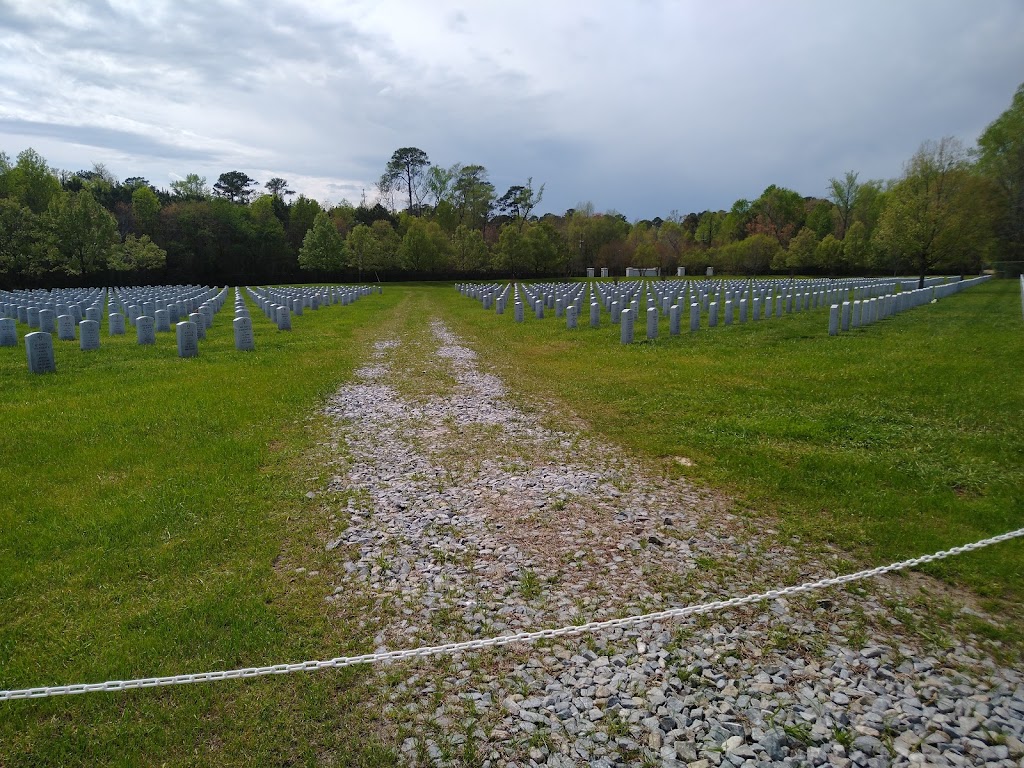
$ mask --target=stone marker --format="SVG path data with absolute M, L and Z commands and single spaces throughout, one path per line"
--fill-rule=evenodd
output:
M 841 307 L 841 331 L 848 331 L 850 328 L 851 302 L 847 301 L 843 301 Z
M 670 335 L 675 336 L 680 334 L 680 321 L 681 309 L 678 304 L 673 304 L 669 309 Z
M 621 304 L 617 301 L 612 301 L 610 309 L 611 321 L 614 324 L 618 324 L 620 321 L 621 309 Z
M 39 316 L 40 310 L 38 306 L 29 306 L 27 309 L 27 323 L 30 328 L 39 328 L 40 326 Z
M 53 309 L 42 309 L 39 314 L 39 328 L 41 332 L 54 333 L 56 329 L 56 315 Z
M 544 315 L 544 299 L 537 299 L 534 304 L 535 314 L 536 319 L 543 319 Z
M 155 325 L 155 321 L 153 317 L 146 315 L 140 315 L 136 320 L 137 343 L 141 345 L 154 344 L 156 339 Z
M 620 317 L 620 339 L 622 344 L 631 344 L 633 341 L 633 310 L 627 308 L 622 311 Z
M 277 308 L 276 319 L 278 330 L 291 330 L 291 314 L 289 308 L 286 306 L 280 306 Z
M 36 373 L 56 372 L 52 335 L 39 331 L 27 334 L 24 338 L 29 372 Z
M 98 321 L 92 320 L 83 320 L 79 326 L 80 350 L 85 351 L 99 349 L 100 345 L 100 325 Z
M 11 347 L 18 346 L 18 340 L 16 328 L 16 321 L 12 318 L 0 318 L 0 347 Z
M 233 320 L 233 325 L 236 351 L 251 351 L 255 349 L 254 338 L 251 319 L 247 316 L 238 317 Z
M 205 318 L 200 312 L 192 312 L 187 317 L 187 321 L 194 323 L 196 325 L 197 333 L 197 340 L 206 340 L 206 323 Z
M 690 331 L 695 332 L 700 329 L 700 306 L 697 302 L 690 305 Z
M 600 324 L 600 304 L 597 302 L 591 302 L 590 307 L 590 326 L 594 328 L 598 328 Z
M 726 300 L 724 307 L 724 322 L 726 326 L 731 325 L 733 321 L 733 313 L 734 305 L 731 300 Z
M 124 315 L 118 312 L 108 314 L 108 323 L 109 335 L 125 335 L 125 319 Z
M 708 326 L 709 328 L 717 326 L 718 314 L 718 302 L 711 302 L 709 306 L 709 311 Z
M 183 358 L 194 357 L 198 356 L 198 337 L 196 324 L 190 321 L 176 323 L 176 334 L 178 357 Z
M 657 308 L 653 307 L 647 308 L 647 340 L 656 339 L 658 336 L 658 332 L 659 314 Z
M 577 328 L 577 314 L 575 304 L 570 304 L 565 308 L 566 322 L 567 329 L 573 329 Z
M 73 316 L 66 314 L 58 316 L 57 323 L 58 339 L 71 341 L 75 340 L 75 326 Z
M 851 323 L 851 327 L 855 328 L 861 325 L 862 302 L 859 300 L 854 300 L 852 308 Z
M 840 309 L 839 305 L 832 305 L 830 309 L 829 330 L 829 335 L 832 336 L 838 335 L 839 329 L 839 321 Z
M 155 311 L 155 323 L 157 332 L 171 332 L 169 313 L 167 309 L 160 309 Z
M 516 301 L 514 305 L 514 318 L 515 322 L 520 323 L 524 322 L 524 307 L 522 302 Z

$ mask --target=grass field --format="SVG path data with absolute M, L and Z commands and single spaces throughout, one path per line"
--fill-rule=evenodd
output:
M 318 408 L 363 359 L 371 342 L 432 313 L 442 317 L 525 399 L 540 399 L 586 420 L 593 430 L 661 472 L 680 474 L 733 495 L 748 514 L 771 517 L 808 546 L 832 543 L 857 562 L 877 563 L 937 550 L 1024 525 L 1024 331 L 1016 282 L 993 282 L 835 339 L 826 335 L 827 311 L 667 338 L 622 347 L 614 325 L 566 331 L 562 319 L 514 321 L 487 312 L 446 285 L 387 286 L 383 295 L 293 318 L 293 332 L 280 333 L 253 307 L 257 352 L 235 353 L 228 308 L 218 316 L 197 360 L 176 359 L 173 334 L 160 334 L 157 347 L 138 347 L 133 337 L 103 338 L 100 351 L 80 353 L 75 342 L 57 342 L 57 375 L 28 375 L 23 347 L 0 349 L 2 451 L 0 523 L 0 689 L 210 670 L 332 656 L 371 649 L 371 637 L 358 612 L 334 617 L 322 599 L 331 590 L 325 578 L 294 570 L 326 563 L 322 537 L 327 509 L 306 495 L 325 470 L 315 459 L 323 430 Z M 374 740 L 376 711 L 365 671 L 348 670 L 163 689 L 0 703 L 0 765 L 195 764 L 392 764 L 395 746 Z M 990 633 L 1010 643 L 1024 626 L 1024 547 L 1019 540 L 930 567 L 931 572 L 971 590 L 1010 626 Z

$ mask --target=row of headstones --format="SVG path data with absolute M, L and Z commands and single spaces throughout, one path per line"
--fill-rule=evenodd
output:
M 291 330 L 291 315 L 302 316 L 304 309 L 319 310 L 322 305 L 339 304 L 346 306 L 371 293 L 382 293 L 382 287 L 358 286 L 319 286 L 311 288 L 256 288 L 250 287 L 246 289 L 252 299 L 270 320 L 276 324 L 279 330 Z
M 976 278 L 934 285 L 930 287 L 903 290 L 897 293 L 864 300 L 846 301 L 831 306 L 829 321 L 829 336 L 835 336 L 844 331 L 873 323 L 903 311 L 917 307 L 959 292 L 987 281 L 992 275 L 985 275 Z
M 823 307 L 828 296 L 838 295 L 837 292 L 794 293 L 786 292 L 773 295 L 764 288 L 750 300 L 741 297 L 744 293 L 727 291 L 719 295 L 725 298 L 714 301 L 711 293 L 684 295 L 678 298 L 671 295 L 662 296 L 660 301 L 642 285 L 625 287 L 625 291 L 597 292 L 600 300 L 595 302 L 593 292 L 590 303 L 599 303 L 598 318 L 602 303 L 609 314 L 612 324 L 621 322 L 621 313 L 629 308 L 633 318 L 653 308 L 658 315 L 671 317 L 671 306 L 688 306 L 698 308 L 691 330 L 698 330 L 701 310 L 707 310 L 709 327 L 718 326 L 720 317 L 727 326 L 737 320 L 742 323 L 747 322 L 748 314 L 755 320 Z M 528 305 L 533 307 L 535 316 L 542 319 L 544 306 L 554 306 L 556 316 L 561 317 L 571 301 L 578 316 L 582 310 L 583 297 L 578 289 L 570 288 L 564 294 L 546 292 L 542 299 L 528 286 L 524 286 L 524 291 L 529 298 Z
M 198 353 L 198 339 L 205 338 L 205 331 L 212 323 L 213 307 L 219 307 L 226 291 L 225 287 L 210 304 L 204 304 L 205 311 L 190 314 L 188 320 L 176 323 L 175 327 L 178 357 L 195 357 Z M 52 372 L 56 369 L 49 310 L 41 310 L 41 330 L 25 335 L 26 354 L 29 370 L 34 373 Z M 166 308 L 154 311 L 155 317 L 132 313 L 132 319 L 136 329 L 137 343 L 143 345 L 155 343 L 157 333 L 167 321 L 170 313 Z M 78 323 L 78 334 L 81 351 L 100 349 L 100 324 L 98 316 L 90 316 Z M 59 340 L 75 340 L 75 324 L 72 316 L 67 314 L 56 317 L 56 328 Z M 18 341 L 13 319 L 5 318 L 0 321 L 0 346 L 16 346 Z M 113 312 L 108 314 L 108 324 L 110 335 L 123 335 L 125 331 L 125 315 L 120 312 Z M 89 313 L 99 311 L 97 306 L 89 307 Z M 135 304 L 132 309 L 140 309 Z
M 176 286 L 161 286 L 154 288 L 130 291 L 114 289 L 110 305 L 124 315 L 132 326 L 136 326 L 138 317 L 150 317 L 155 320 L 157 332 L 170 332 L 179 320 L 197 321 L 191 315 L 198 314 L 203 315 L 205 328 L 212 326 L 214 316 L 222 308 L 227 296 L 227 287 L 220 289 L 203 287 L 199 288 Z
M 43 331 L 27 333 L 24 338 L 29 371 L 33 373 L 47 373 L 56 371 L 53 337 L 51 333 Z M 184 358 L 198 356 L 199 329 L 203 324 L 202 319 L 195 321 L 184 321 L 176 323 L 176 335 L 178 356 Z M 84 320 L 79 324 L 80 346 L 82 351 L 94 350 L 100 347 L 99 322 L 91 320 Z M 137 326 L 138 344 L 151 344 L 155 342 L 155 334 L 153 318 L 141 316 Z M 7 338 L 8 333 L 14 336 L 14 346 L 17 342 L 14 328 L 5 328 L 4 323 L 14 323 L 8 318 L 0 319 L 0 338 Z M 113 313 L 119 318 L 123 321 L 123 316 L 118 313 Z M 61 318 L 70 318 L 66 315 Z
M 99 319 L 106 299 L 106 290 L 95 288 L 84 292 L 80 291 L 70 294 L 48 295 L 40 290 L 32 296 L 9 293 L 6 301 L 0 303 L 0 317 L 13 319 L 31 328 L 43 330 L 43 324 L 47 324 L 52 334 L 54 319 L 61 315 L 69 315 L 75 325 L 86 319 Z
M 604 309 L 613 315 L 613 322 L 618 322 L 618 312 L 613 305 L 617 303 L 620 308 L 628 307 L 635 312 L 656 306 L 664 317 L 674 302 L 686 306 L 697 302 L 707 313 L 717 291 L 719 307 L 730 301 L 737 305 L 744 293 L 751 304 L 758 297 L 765 308 L 765 317 L 772 317 L 772 302 L 781 307 L 778 313 L 823 308 L 852 295 L 853 300 L 891 293 L 901 283 L 892 279 L 874 279 L 862 278 L 798 280 L 773 278 L 761 280 L 750 279 L 701 281 L 627 281 L 613 285 L 599 283 L 591 286 L 589 299 L 593 302 L 595 290 Z M 534 310 L 538 298 L 542 298 L 547 309 L 554 309 L 556 316 L 561 317 L 570 302 L 575 304 L 578 314 L 586 301 L 584 283 L 572 283 L 523 285 L 526 305 Z M 464 295 L 479 300 L 485 310 L 494 308 L 498 314 L 503 314 L 508 295 L 508 286 L 471 284 L 460 284 L 455 287 Z M 777 298 L 781 294 L 783 300 L 780 306 Z M 515 291 L 518 301 L 518 286 Z

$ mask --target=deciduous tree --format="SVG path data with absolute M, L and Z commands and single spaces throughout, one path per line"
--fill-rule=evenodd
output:
M 999 191 L 1000 205 L 995 221 L 996 231 L 1004 247 L 1007 259 L 1016 262 L 1017 272 L 1024 268 L 1024 83 L 1016 90 L 1010 107 L 988 126 L 978 140 L 978 168 L 983 175 L 994 182 Z
M 937 141 L 926 141 L 905 166 L 903 175 L 888 193 L 884 210 L 873 240 L 895 271 L 902 259 L 907 260 L 920 277 L 919 286 L 923 287 L 925 275 L 940 262 L 950 262 L 986 251 L 992 242 L 991 212 L 970 169 L 966 153 L 961 143 L 955 138 L 948 137 Z
M 345 241 L 341 236 L 327 212 L 320 210 L 315 216 L 311 227 L 305 234 L 298 256 L 298 264 L 302 270 L 325 272 L 337 272 L 344 268 L 348 259 Z

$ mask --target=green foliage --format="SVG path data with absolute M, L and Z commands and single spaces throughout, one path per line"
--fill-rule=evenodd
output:
M 312 270 L 324 272 L 340 271 L 347 263 L 348 257 L 346 244 L 327 213 L 321 210 L 316 215 L 311 228 L 306 233 L 298 255 L 299 266 L 304 270 Z
M 706 211 L 700 215 L 695 235 L 696 241 L 707 247 L 709 247 L 719 242 L 719 235 L 726 215 L 722 212 Z
M 380 244 L 369 226 L 362 224 L 357 224 L 349 233 L 345 241 L 350 255 L 350 265 L 357 267 L 361 280 L 361 275 L 364 269 L 372 269 L 380 260 Z
M 243 172 L 238 170 L 222 173 L 213 187 L 214 194 L 220 197 L 235 203 L 247 204 L 253 193 L 253 187 L 256 181 Z
M 842 242 L 829 233 L 816 245 L 814 256 L 815 266 L 825 274 L 829 276 L 835 276 L 841 267 L 844 249 Z
M 819 240 L 818 235 L 808 227 L 803 227 L 790 242 L 788 248 L 784 251 L 778 251 L 772 263 L 773 268 L 782 271 L 788 271 L 792 274 L 805 271 L 816 266 L 816 250 Z
M 414 210 L 426 170 L 430 165 L 428 155 L 422 150 L 415 147 L 405 147 L 395 150 L 388 162 L 382 180 L 385 189 L 393 189 L 397 187 L 407 195 L 407 209 L 410 213 Z
M 436 222 L 415 218 L 409 222 L 408 228 L 397 251 L 403 268 L 416 273 L 427 273 L 441 269 L 448 261 L 450 250 L 449 240 Z
M 78 275 L 95 273 L 106 269 L 111 250 L 120 244 L 116 223 L 112 215 L 101 207 L 87 188 L 75 193 L 59 193 L 52 198 L 48 209 L 43 218 L 49 239 L 46 248 L 45 262 L 49 271 Z
M 38 267 L 40 262 L 41 237 L 39 217 L 12 198 L 0 198 L 0 274 L 15 277 L 32 274 Z
M 59 181 L 47 164 L 44 158 L 30 147 L 18 154 L 16 164 L 3 172 L 6 194 L 36 214 L 41 214 L 48 210 L 51 202 L 61 191 Z
M 252 253 L 256 265 L 265 274 L 284 276 L 290 274 L 297 265 L 296 256 L 288 244 L 284 226 L 277 215 L 275 205 L 276 198 L 271 195 L 262 195 L 252 204 L 250 214 L 252 229 Z
M 494 205 L 495 195 L 494 185 L 488 180 L 487 170 L 481 165 L 458 166 L 458 172 L 453 184 L 452 202 L 460 223 L 481 231 L 485 228 Z
M 728 273 L 753 275 L 766 273 L 781 251 L 777 241 L 768 235 L 754 234 L 742 240 L 728 243 L 714 250 L 713 263 L 717 270 Z
M 977 176 L 971 173 L 964 148 L 958 140 L 946 137 L 937 142 L 925 141 L 906 166 L 902 177 L 887 194 L 885 208 L 873 237 L 873 243 L 887 266 L 896 272 L 909 265 L 923 280 L 925 275 L 939 263 L 976 265 L 987 252 L 993 240 L 992 208 Z
M 296 252 L 301 247 L 308 232 L 313 225 L 317 216 L 323 209 L 316 200 L 308 198 L 303 195 L 299 196 L 290 207 L 287 229 L 287 235 L 289 243 Z
M 981 173 L 998 187 L 1000 198 L 995 224 L 996 230 L 1010 260 L 1024 260 L 1024 83 L 1016 89 L 1010 107 L 988 126 L 978 140 L 978 167 Z
M 819 240 L 830 234 L 832 234 L 835 228 L 834 213 L 834 206 L 829 201 L 823 200 L 819 200 L 813 206 L 807 215 L 806 222 L 806 227 L 812 229 Z
M 146 185 L 135 188 L 131 196 L 131 206 L 132 216 L 139 231 L 145 234 L 151 235 L 155 232 L 159 219 L 161 204 L 153 189 Z
M 543 183 L 535 193 L 532 187 L 532 177 L 527 180 L 526 185 L 512 185 L 496 202 L 496 208 L 502 213 L 510 217 L 521 229 L 531 213 L 542 200 L 544 188 Z
M 843 179 L 829 178 L 829 198 L 834 205 L 835 223 L 835 233 L 840 240 L 845 239 L 848 230 L 853 221 L 853 214 L 860 186 L 858 182 L 859 174 L 853 171 L 847 171 Z M 825 235 L 820 233 L 820 238 Z
M 130 272 L 136 272 L 163 269 L 166 264 L 166 252 L 151 241 L 148 235 L 143 235 L 139 238 L 130 233 L 126 238 L 124 243 L 112 247 L 108 262 L 108 268 L 115 271 Z
M 193 202 L 210 199 L 211 191 L 207 185 L 207 179 L 194 173 L 189 173 L 184 179 L 178 180 L 171 183 L 171 189 L 176 199 L 183 201 L 189 201 Z
M 479 231 L 471 229 L 465 225 L 460 224 L 456 229 L 452 237 L 451 243 L 452 267 L 460 272 L 469 273 L 481 271 L 487 266 L 488 256 L 488 251 L 482 235 Z
M 758 233 L 770 235 L 776 239 L 783 248 L 787 247 L 791 238 L 802 227 L 804 220 L 803 198 L 795 191 L 771 184 L 751 206 L 752 220 L 748 226 L 748 231 L 752 234 Z
M 861 221 L 855 221 L 848 229 L 845 237 L 842 242 L 843 248 L 843 261 L 848 271 L 853 274 L 863 274 L 870 261 L 870 245 L 865 224 Z

